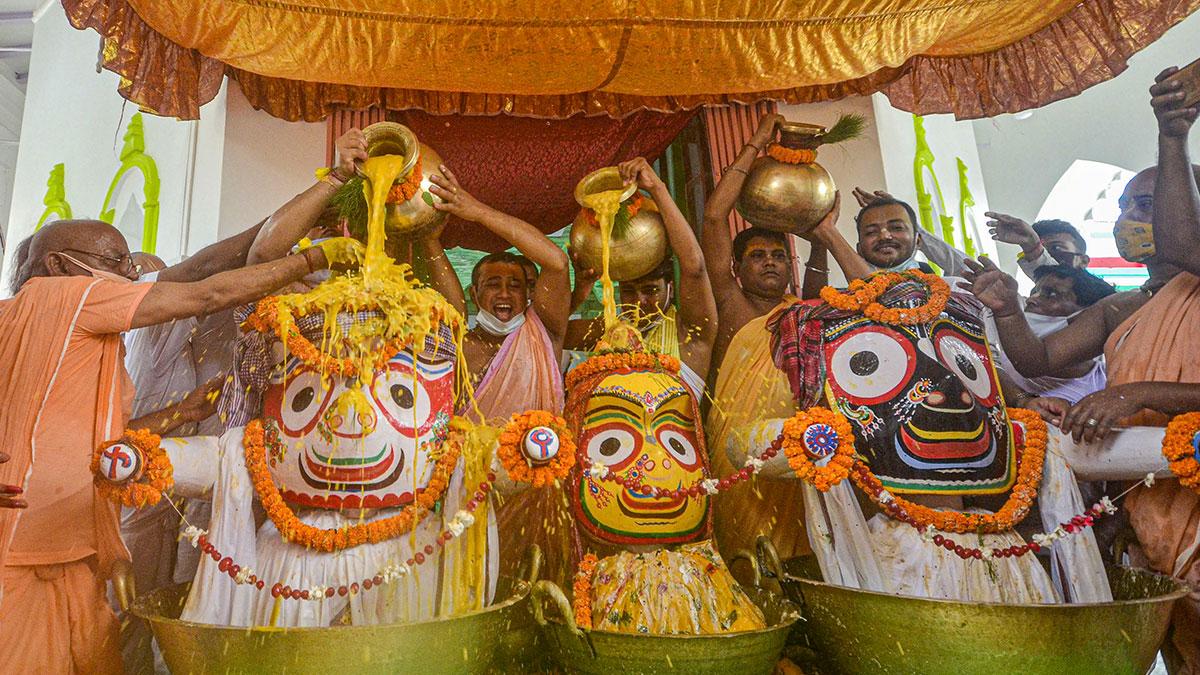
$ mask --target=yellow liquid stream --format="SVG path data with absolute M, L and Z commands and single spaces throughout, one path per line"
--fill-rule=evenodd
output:
M 622 190 L 609 190 L 585 195 L 582 200 L 585 206 L 595 213 L 601 234 L 601 274 L 603 315 L 606 331 L 618 323 L 614 286 L 609 271 L 611 248 L 611 238 L 615 217 L 621 205 Z

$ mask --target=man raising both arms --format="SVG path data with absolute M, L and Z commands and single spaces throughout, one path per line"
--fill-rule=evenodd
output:
M 792 281 L 792 263 L 785 234 L 754 227 L 743 231 L 731 240 L 728 219 L 754 159 L 773 138 L 781 115 L 765 116 L 755 133 L 719 182 L 706 204 L 701 244 L 717 306 L 718 333 L 712 359 L 716 372 L 710 370 L 709 381 L 715 383 L 706 429 L 713 475 L 726 475 L 735 471 L 725 451 L 726 433 L 732 428 L 763 416 L 789 417 L 795 410 L 786 376 L 775 367 L 770 347 L 770 333 L 765 326 L 774 314 L 798 300 L 787 291 Z M 802 493 L 795 481 L 778 481 L 768 490 L 758 490 L 756 485 L 741 483 L 729 490 L 714 505 L 714 527 L 719 549 L 727 555 L 742 548 L 752 548 L 758 534 L 769 534 L 781 555 L 790 557 L 808 552 L 807 538 L 803 532 Z M 815 239 L 805 275 L 803 295 L 814 298 L 827 281 L 826 251 Z M 816 229 L 828 229 L 837 222 L 837 205 Z

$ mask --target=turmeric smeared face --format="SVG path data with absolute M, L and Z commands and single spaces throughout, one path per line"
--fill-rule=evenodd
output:
M 428 361 L 401 350 L 382 370 L 376 371 L 368 384 L 361 384 L 354 378 L 325 378 L 292 358 L 281 379 L 269 385 L 264 398 L 264 413 L 270 432 L 279 435 L 278 450 L 269 454 L 269 469 L 287 502 L 321 508 L 374 508 L 400 506 L 414 501 L 414 491 L 425 486 L 431 478 L 436 452 L 446 435 L 453 410 L 454 365 L 451 360 Z
M 691 396 L 687 389 L 667 375 L 642 370 L 609 375 L 594 390 L 588 402 L 578 442 L 588 464 L 602 463 L 619 476 L 635 478 L 638 485 L 674 490 L 690 487 L 705 478 L 706 459 L 702 453 Z M 669 544 L 695 540 L 704 534 L 708 509 L 707 497 L 658 497 L 645 495 L 612 481 L 600 481 L 582 477 L 572 499 L 579 523 L 593 536 L 602 541 L 621 544 Z

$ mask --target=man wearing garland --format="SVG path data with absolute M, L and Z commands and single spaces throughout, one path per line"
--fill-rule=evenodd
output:
M 1084 398 L 1065 415 L 1061 427 L 1078 441 L 1092 443 L 1106 438 L 1115 425 L 1163 425 L 1170 414 L 1200 410 L 1200 369 L 1196 369 L 1196 326 L 1200 324 L 1200 263 L 1194 242 L 1200 234 L 1200 199 L 1197 195 L 1197 168 L 1189 163 L 1187 140 L 1198 110 L 1182 106 L 1185 95 L 1179 84 L 1164 80 L 1175 68 L 1162 72 L 1150 91 L 1159 126 L 1159 166 L 1139 173 L 1126 188 L 1121 200 L 1122 212 L 1115 233 L 1123 258 L 1146 262 L 1151 278 L 1141 290 L 1109 296 L 1060 332 L 1038 340 L 1016 307 L 1016 282 L 985 262 L 974 277 L 974 293 L 995 312 L 1000 336 L 1016 367 L 1026 376 L 1039 375 L 1060 363 L 1104 353 L 1108 366 L 1108 388 Z M 1126 501 L 1131 523 L 1150 567 L 1195 584 L 1200 581 L 1200 550 L 1196 545 L 1200 524 L 1200 495 L 1178 481 L 1161 481 L 1153 487 L 1134 491 Z M 1200 602 L 1195 594 L 1177 605 L 1168 648 L 1163 650 L 1169 665 L 1188 673 L 1200 668 Z

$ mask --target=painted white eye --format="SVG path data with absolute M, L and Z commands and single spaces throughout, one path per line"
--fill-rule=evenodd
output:
M 385 371 L 377 374 L 372 383 L 372 393 L 376 403 L 384 414 L 400 430 L 422 429 L 428 422 L 431 415 L 431 400 L 421 379 L 413 377 L 412 372 Z
M 909 380 L 915 360 L 910 353 L 911 347 L 889 332 L 871 328 L 850 335 L 834 347 L 827 363 L 835 385 L 857 403 L 873 403 L 890 397 Z
M 286 429 L 293 431 L 299 431 L 307 428 L 321 410 L 328 398 L 328 390 L 319 373 L 306 370 L 293 377 L 286 383 L 280 408 L 281 421 Z
M 980 353 L 961 337 L 953 333 L 944 333 L 937 338 L 937 347 L 941 361 L 960 379 L 965 387 L 978 399 L 987 401 L 995 394 L 989 366 Z
M 659 443 L 681 464 L 690 467 L 695 466 L 698 460 L 696 451 L 693 441 L 685 435 L 674 429 L 663 429 L 658 436 Z
M 608 466 L 615 466 L 621 464 L 629 459 L 638 448 L 634 434 L 626 429 L 616 428 L 601 429 L 589 439 L 587 445 L 587 454 L 590 462 L 599 462 Z

